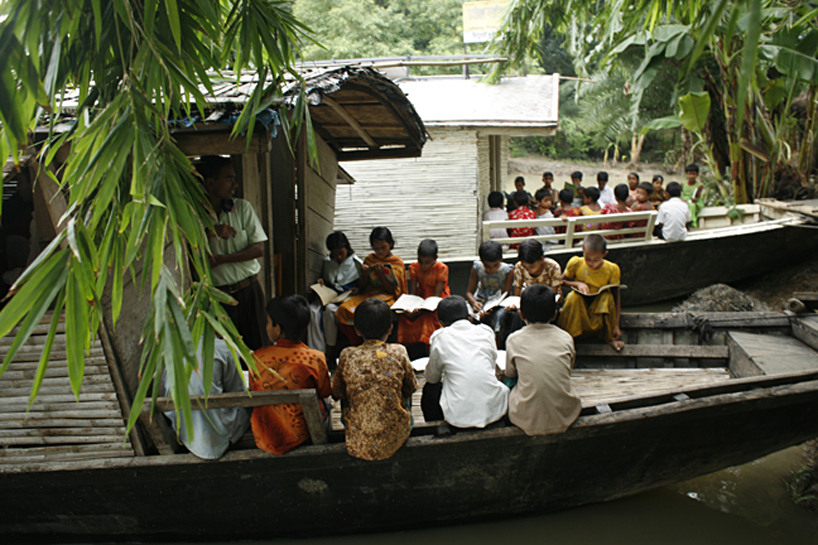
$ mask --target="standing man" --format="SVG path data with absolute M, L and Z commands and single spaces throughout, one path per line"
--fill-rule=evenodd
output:
M 268 344 L 266 340 L 266 320 L 264 308 L 265 297 L 257 276 L 261 268 L 257 258 L 264 255 L 264 243 L 268 238 L 251 204 L 243 199 L 232 199 L 237 187 L 235 171 L 229 158 L 217 156 L 203 157 L 196 167 L 203 180 L 216 221 L 215 229 L 207 233 L 211 251 L 210 261 L 213 280 L 218 289 L 232 296 L 239 304 L 224 307 L 249 348 L 255 350 Z

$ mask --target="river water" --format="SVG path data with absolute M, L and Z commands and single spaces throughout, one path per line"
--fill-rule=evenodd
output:
M 785 482 L 804 464 L 803 449 L 799 446 L 776 453 L 742 466 L 731 468 L 673 486 L 618 500 L 550 514 L 409 531 L 294 540 L 273 540 L 253 543 L 257 545 L 437 545 L 527 544 L 600 545 L 818 545 L 818 516 L 795 505 L 789 497 Z

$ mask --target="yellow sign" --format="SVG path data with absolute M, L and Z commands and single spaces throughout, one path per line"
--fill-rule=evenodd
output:
M 463 17 L 464 43 L 476 43 L 489 41 L 500 28 L 502 18 L 509 3 L 509 0 L 477 0 L 463 3 Z

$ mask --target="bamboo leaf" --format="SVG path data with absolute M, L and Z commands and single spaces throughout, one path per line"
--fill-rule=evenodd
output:
M 47 370 L 54 341 L 60 320 L 65 299 L 65 292 L 61 291 L 54 308 L 51 322 L 45 343 L 43 347 L 36 375 L 35 376 L 27 410 L 30 409 L 35 400 L 41 386 Z
M 88 317 L 88 312 L 82 290 L 79 284 L 78 273 L 75 268 L 82 265 L 74 261 L 69 271 L 67 280 L 65 328 L 66 326 L 66 351 L 69 377 L 73 393 L 78 399 L 84 374 L 84 352 L 89 342 Z
M 745 112 L 748 96 L 752 94 L 755 81 L 755 67 L 757 60 L 758 48 L 761 29 L 760 21 L 761 17 L 761 0 L 749 0 L 749 22 L 744 42 L 745 44 L 742 59 L 741 70 L 739 76 L 736 113 L 737 117 L 736 126 L 736 134 L 743 134 L 743 127 Z

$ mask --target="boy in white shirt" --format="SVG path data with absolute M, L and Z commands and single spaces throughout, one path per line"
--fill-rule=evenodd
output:
M 507 412 L 509 389 L 496 379 L 494 370 L 497 353 L 493 329 L 483 324 L 472 325 L 468 319 L 469 314 L 467 302 L 461 296 L 453 295 L 440 301 L 437 311 L 439 320 L 444 327 L 433 333 L 430 342 L 430 356 L 425 372 L 426 384 L 421 402 L 425 420 L 430 421 L 443 419 L 452 426 L 460 428 L 482 428 L 503 418 Z M 442 382 L 442 389 L 436 386 Z
M 688 204 L 680 198 L 681 194 L 681 185 L 677 182 L 672 182 L 667 185 L 666 190 L 671 198 L 660 205 L 656 222 L 659 237 L 667 241 L 676 241 L 683 240 L 686 236 L 687 232 L 686 225 L 691 222 L 691 218 Z
M 609 178 L 607 171 L 600 171 L 597 175 L 597 182 L 600 195 L 597 203 L 603 208 L 606 204 L 617 204 L 613 189 L 607 185 Z

